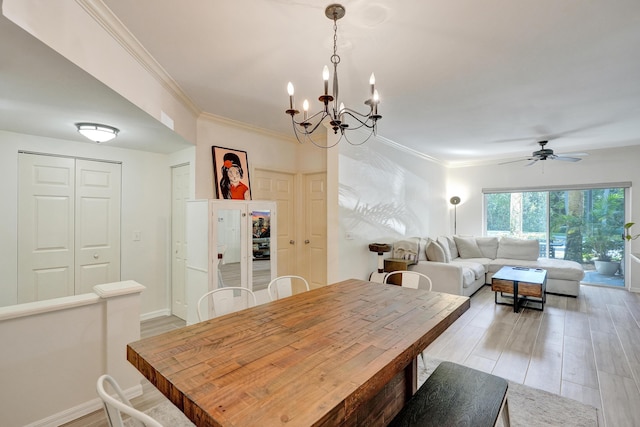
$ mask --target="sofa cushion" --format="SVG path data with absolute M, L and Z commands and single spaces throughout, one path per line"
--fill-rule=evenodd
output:
M 450 248 L 449 243 L 446 237 L 444 236 L 439 236 L 436 241 L 442 248 L 443 249 L 445 254 L 445 258 L 447 263 L 451 261 L 452 257 Z
M 436 241 L 429 239 L 425 252 L 428 260 L 431 261 L 447 263 L 447 261 L 444 250 Z
M 418 251 L 419 249 L 418 256 L 418 261 L 427 261 L 428 259 L 426 253 L 426 249 L 428 244 L 431 239 L 419 238 L 419 244 Z
M 503 258 L 508 259 L 536 261 L 539 255 L 539 240 L 533 240 L 517 239 L 506 237 L 502 237 L 499 242 L 496 258 Z
M 476 237 L 468 237 L 454 236 L 454 240 L 460 256 L 460 258 L 479 258 L 483 256 L 476 242 Z
M 544 268 L 547 272 L 547 279 L 578 281 L 584 279 L 584 271 L 581 265 L 574 261 L 564 260 L 558 259 L 540 258 L 535 261 L 519 260 L 498 258 L 490 262 L 489 269 L 489 273 L 495 273 L 504 266 L 518 266 L 532 268 Z
M 463 267 L 473 271 L 474 275 L 474 279 L 478 279 L 482 278 L 484 281 L 485 275 L 488 269 L 488 266 L 491 260 L 482 258 L 477 258 L 469 259 L 459 258 L 455 260 L 452 260 L 451 264 Z
M 447 242 L 448 242 L 451 256 L 451 260 L 459 257 L 460 256 L 455 241 L 453 238 L 454 237 L 446 236 Z
M 495 259 L 497 256 L 499 241 L 498 237 L 476 237 L 476 242 L 481 252 L 483 257 L 486 258 Z

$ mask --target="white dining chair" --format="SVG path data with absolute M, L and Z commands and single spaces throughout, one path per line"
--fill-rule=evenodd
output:
M 399 270 L 388 273 L 384 280 L 385 284 L 389 283 L 389 278 L 396 274 L 400 274 L 402 282 L 401 281 L 402 286 L 414 289 L 423 288 L 427 285 L 427 290 L 431 291 L 433 286 L 430 278 L 424 274 L 415 271 L 403 270 Z M 426 283 L 426 285 L 419 286 L 421 282 Z
M 211 301 L 211 312 L 214 318 L 243 309 L 257 305 L 255 295 L 250 289 L 242 287 L 226 287 L 212 290 L 201 296 L 197 304 L 197 313 L 199 321 L 207 320 L 209 317 L 203 303 L 205 301 Z
M 430 292 L 432 289 L 432 282 L 430 278 L 424 274 L 418 272 L 406 270 L 398 270 L 389 273 L 385 276 L 384 283 L 389 284 L 388 279 L 392 276 L 397 274 L 401 274 L 401 286 L 414 289 L 418 289 L 422 278 L 427 285 Z M 424 366 L 426 369 L 426 363 L 424 354 L 421 351 L 420 355 Z
M 299 285 L 304 287 L 308 292 L 310 289 L 309 284 L 305 278 L 295 275 L 285 275 L 277 277 L 270 282 L 267 288 L 270 299 L 272 301 L 291 296 L 293 295 L 294 287 Z
M 148 415 L 134 408 L 126 397 L 116 381 L 110 376 L 105 374 L 99 377 L 97 381 L 97 392 L 103 403 L 107 419 L 109 423 L 110 427 L 124 427 L 122 416 L 123 413 L 136 420 L 142 422 L 145 427 L 163 427 L 162 424 Z M 106 391 L 105 386 L 107 382 L 116 394 L 118 398 L 116 398 Z

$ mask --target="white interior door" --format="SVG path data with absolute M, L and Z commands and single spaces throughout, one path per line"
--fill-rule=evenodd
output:
M 304 175 L 305 211 L 305 234 L 304 246 L 305 260 L 304 264 L 305 270 L 305 276 L 312 287 L 327 286 L 327 205 L 326 182 L 326 172 Z
M 296 248 L 301 248 L 300 242 L 296 242 L 295 229 L 295 178 L 294 174 L 255 169 L 253 176 L 252 192 L 255 199 L 276 201 L 277 209 L 277 275 L 286 275 L 297 274 Z M 271 236 L 275 237 L 272 232 Z
M 28 302 L 90 292 L 95 284 L 120 281 L 120 224 L 121 164 L 33 154 L 20 153 L 19 162 L 18 291 L 18 302 Z
M 74 159 L 21 153 L 19 157 L 18 236 L 18 303 L 50 299 L 74 294 L 74 205 L 75 165 Z
M 75 210 L 76 214 L 75 239 L 76 244 L 75 267 L 76 274 L 75 285 L 75 294 L 92 292 L 94 285 L 120 281 L 120 234 L 121 190 L 121 164 L 76 159 L 76 187 Z
M 185 270 L 187 254 L 186 227 L 185 219 L 186 211 L 186 201 L 189 196 L 189 189 L 190 165 L 184 165 L 172 168 L 172 279 L 171 283 L 172 295 L 172 314 L 182 319 L 186 320 L 187 316 L 187 306 L 185 285 L 186 279 L 186 270 Z

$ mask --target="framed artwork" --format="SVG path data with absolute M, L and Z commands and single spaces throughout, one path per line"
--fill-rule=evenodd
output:
M 251 200 L 251 191 L 247 153 L 244 151 L 221 147 L 212 146 L 212 152 L 214 175 L 214 185 L 216 192 L 216 198 L 221 199 L 230 199 Z

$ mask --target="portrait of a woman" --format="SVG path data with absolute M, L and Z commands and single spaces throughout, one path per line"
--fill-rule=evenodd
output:
M 226 152 L 222 159 L 222 163 L 220 166 L 220 173 L 219 188 L 220 192 L 219 197 L 226 199 L 230 199 L 251 200 L 251 198 L 249 186 L 242 181 L 245 175 L 245 172 L 239 156 L 233 152 Z

